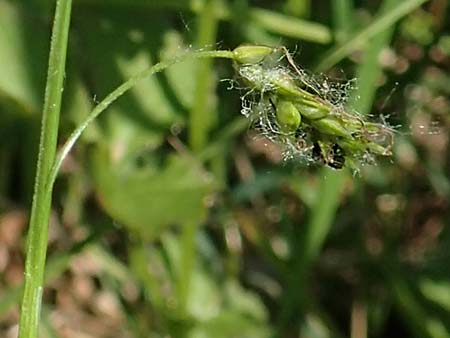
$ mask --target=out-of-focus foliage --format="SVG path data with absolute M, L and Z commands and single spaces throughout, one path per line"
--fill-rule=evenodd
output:
M 314 72 L 316 66 L 341 61 L 326 73 L 340 80 L 358 78 L 355 92 L 347 92 L 349 108 L 370 116 L 375 122 L 386 121 L 396 129 L 393 158 L 363 168 L 357 177 L 346 171 L 335 171 L 283 160 L 279 147 L 248 129 L 240 114 L 242 95 L 234 69 L 228 61 L 181 63 L 143 82 L 111 106 L 85 134 L 65 162 L 55 188 L 42 322 L 42 337 L 238 337 L 242 338 L 279 337 L 401 337 L 450 338 L 450 155 L 449 144 L 450 110 L 450 5 L 448 0 L 321 1 L 173 0 L 74 0 L 60 136 L 60 144 L 100 99 L 133 74 L 188 49 L 232 49 L 244 42 L 287 46 L 301 68 Z M 0 0 L 0 337 L 16 337 L 23 268 L 23 251 L 32 187 L 54 1 L 34 0 Z

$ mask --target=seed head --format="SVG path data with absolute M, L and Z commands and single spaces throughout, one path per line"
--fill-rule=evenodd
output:
M 234 50 L 237 71 L 248 89 L 243 100 L 243 112 L 251 121 L 253 126 L 266 137 L 282 146 L 286 157 L 306 159 L 306 163 L 321 163 L 336 169 L 346 166 L 358 170 L 359 166 L 368 163 L 375 163 L 375 156 L 390 156 L 393 139 L 393 130 L 384 123 L 377 123 L 369 121 L 363 116 L 344 107 L 342 98 L 348 94 L 337 91 L 339 86 L 322 78 L 318 80 L 296 65 L 290 55 L 284 47 L 277 48 L 246 45 L 238 47 Z

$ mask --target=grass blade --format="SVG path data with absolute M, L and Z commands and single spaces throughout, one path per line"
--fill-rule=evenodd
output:
M 360 47 L 377 34 L 388 28 L 403 17 L 429 0 L 404 0 L 406 1 L 397 2 L 397 5 L 392 10 L 381 15 L 370 24 L 369 26 L 358 33 L 344 44 L 332 49 L 322 60 L 316 67 L 316 71 L 321 72 L 327 70 L 347 56 L 355 50 Z
M 335 38 L 338 44 L 341 44 L 349 38 L 352 30 L 354 21 L 352 16 L 353 12 L 353 0 L 342 0 L 340 1 L 332 1 L 333 16 L 335 31 Z
M 271 11 L 257 8 L 254 8 L 250 11 L 252 19 L 266 29 L 272 32 L 289 37 L 323 44 L 327 44 L 331 42 L 331 33 L 326 26 L 294 17 L 285 15 Z

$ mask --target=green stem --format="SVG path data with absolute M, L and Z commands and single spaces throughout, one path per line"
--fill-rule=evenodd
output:
M 211 69 L 211 60 L 205 60 L 202 62 L 197 62 L 196 77 L 196 84 L 194 96 L 194 103 L 190 112 L 189 131 L 189 143 L 193 152 L 198 152 L 202 150 L 207 143 L 210 129 L 216 121 L 216 117 L 212 113 L 210 98 L 213 87 L 212 83 L 213 77 Z M 213 0 L 209 0 L 205 6 L 199 17 L 198 32 L 196 42 L 196 46 L 212 46 L 215 42 L 218 24 L 218 20 L 215 13 L 217 3 Z
M 178 282 L 179 313 L 183 317 L 185 317 L 187 312 L 187 308 L 189 291 L 191 283 L 192 272 L 194 268 L 195 264 L 196 249 L 195 243 L 198 227 L 196 224 L 188 223 L 183 225 L 181 236 L 181 244 L 182 252 L 179 269 Z
M 196 84 L 194 96 L 194 103 L 190 112 L 189 135 L 189 141 L 192 151 L 197 153 L 203 150 L 208 143 L 209 132 L 213 126 L 217 121 L 217 117 L 214 113 L 210 99 L 213 93 L 214 88 L 213 83 L 212 60 L 210 59 L 202 62 L 197 62 L 196 77 Z M 178 281 L 179 312 L 182 317 L 186 316 L 189 291 L 196 258 L 196 249 L 195 242 L 198 227 L 197 224 L 188 223 L 183 225 L 183 229 L 181 234 L 182 252 Z M 215 43 L 218 26 L 218 19 L 216 14 L 218 3 L 216 0 L 208 0 L 198 18 L 196 46 L 211 46 Z M 183 332 L 178 337 L 186 337 L 187 333 Z
M 154 275 L 149 271 L 148 262 L 149 257 L 146 252 L 145 242 L 138 236 L 130 236 L 130 240 L 128 242 L 128 249 L 130 260 L 130 268 L 133 273 L 145 287 L 146 296 L 151 302 L 152 304 L 160 313 L 166 310 L 161 287 Z
M 37 337 L 41 305 L 48 232 L 48 227 L 51 203 L 51 193 L 47 189 L 50 170 L 55 158 L 61 102 L 63 87 L 65 66 L 72 0 L 58 0 L 56 5 L 52 36 L 43 113 L 35 186 L 27 243 L 27 249 L 25 269 L 25 287 L 22 301 L 19 334 L 19 338 L 32 338 Z
M 85 129 L 105 110 L 116 100 L 142 80 L 156 73 L 160 72 L 173 65 L 190 59 L 209 58 L 223 58 L 234 59 L 234 55 L 232 51 L 195 51 L 193 52 L 189 52 L 176 58 L 160 62 L 136 75 L 132 77 L 118 87 L 97 105 L 72 133 L 61 149 L 57 158 L 56 159 L 51 171 L 50 178 L 48 182 L 47 190 L 51 190 L 59 169 L 64 159 L 72 148 Z

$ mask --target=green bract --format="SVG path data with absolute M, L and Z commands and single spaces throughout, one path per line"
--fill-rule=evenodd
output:
M 319 81 L 315 76 L 309 74 L 295 64 L 284 47 L 276 48 L 246 45 L 236 48 L 233 53 L 238 73 L 248 88 L 248 92 L 245 96 L 243 113 L 251 119 L 254 126 L 271 140 L 282 145 L 287 157 L 297 156 L 311 162 L 319 162 L 339 170 L 345 165 L 356 169 L 361 164 L 373 162 L 378 155 L 385 156 L 391 155 L 393 135 L 392 129 L 385 124 L 367 121 L 366 118 L 344 107 L 345 102 L 336 98 L 346 97 L 346 93 L 339 92 L 339 86 L 322 77 Z
M 337 117 L 326 117 L 321 119 L 313 120 L 309 123 L 318 131 L 326 135 L 339 136 L 345 139 L 352 139 L 352 136 Z
M 274 48 L 263 46 L 247 45 L 243 45 L 238 47 L 233 50 L 234 58 L 235 61 L 241 64 L 256 64 L 264 60 L 265 57 L 273 53 Z
M 309 99 L 299 99 L 293 102 L 296 107 L 305 118 L 312 120 L 320 119 L 326 117 L 330 112 L 330 107 L 321 104 L 316 101 Z
M 281 100 L 276 103 L 276 115 L 278 123 L 283 131 L 288 132 L 295 132 L 299 128 L 301 121 L 301 116 L 298 110 L 292 102 L 284 100 Z

